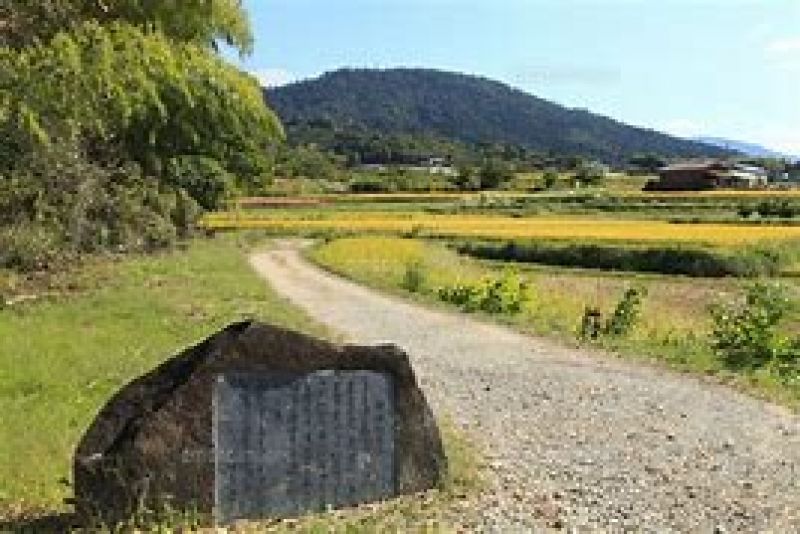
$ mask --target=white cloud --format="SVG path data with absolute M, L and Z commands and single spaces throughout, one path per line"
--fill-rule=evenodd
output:
M 259 82 L 262 86 L 268 88 L 286 85 L 298 79 L 296 75 L 287 70 L 279 68 L 272 68 L 270 69 L 263 69 L 252 71 L 251 73 Z
M 773 56 L 783 56 L 796 54 L 800 54 L 800 36 L 796 36 L 794 37 L 787 37 L 775 39 L 767 43 L 765 48 L 767 53 Z
M 680 137 L 689 138 L 705 134 L 706 132 L 701 124 L 691 119 L 683 118 L 677 118 L 665 122 L 659 129 L 673 135 Z
M 769 132 L 758 138 L 764 145 L 772 149 L 783 152 L 788 154 L 800 156 L 800 132 L 792 130 L 779 131 Z

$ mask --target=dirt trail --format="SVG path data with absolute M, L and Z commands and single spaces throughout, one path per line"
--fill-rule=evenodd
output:
M 480 443 L 486 455 L 488 488 L 469 508 L 450 513 L 468 530 L 519 532 L 559 527 L 584 531 L 800 532 L 800 418 L 782 409 L 718 386 L 677 374 L 584 354 L 461 315 L 431 310 L 377 293 L 329 274 L 302 259 L 297 243 L 285 242 L 273 250 L 252 256 L 252 265 L 282 294 L 349 341 L 363 343 L 392 342 L 409 351 L 424 390 L 438 414 L 450 416 Z

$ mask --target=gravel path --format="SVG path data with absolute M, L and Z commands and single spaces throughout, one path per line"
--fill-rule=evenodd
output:
M 410 353 L 421 383 L 436 413 L 449 415 L 479 442 L 486 456 L 488 487 L 469 508 L 449 512 L 467 530 L 522 532 L 561 528 L 575 531 L 716 532 L 800 532 L 800 418 L 776 407 L 692 378 L 567 349 L 462 315 L 434 311 L 383 295 L 331 275 L 303 261 L 295 243 L 286 242 L 274 250 L 253 256 L 252 264 L 282 294 L 353 343 L 394 342 Z

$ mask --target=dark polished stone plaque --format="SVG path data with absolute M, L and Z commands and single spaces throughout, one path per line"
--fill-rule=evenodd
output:
M 302 375 L 240 373 L 219 375 L 214 388 L 215 514 L 218 523 L 228 523 L 235 520 L 288 516 L 384 499 L 395 495 L 395 423 L 392 376 L 383 373 L 367 371 L 318 371 Z

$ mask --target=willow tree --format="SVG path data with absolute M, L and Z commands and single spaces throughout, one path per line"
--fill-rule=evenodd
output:
M 193 42 L 176 42 L 160 32 L 149 32 L 127 24 L 115 23 L 103 26 L 95 22 L 88 22 L 55 36 L 50 42 L 27 47 L 19 51 L 0 49 L 0 63 L 7 76 L 0 90 L 1 118 L 17 143 L 28 146 L 60 139 L 78 140 L 93 157 L 128 157 L 140 163 L 150 172 L 159 172 L 167 159 L 186 154 L 208 156 L 236 174 L 258 174 L 267 146 L 282 135 L 282 129 L 276 116 L 265 105 L 257 82 Z
M 244 54 L 252 48 L 253 39 L 247 15 L 240 0 L 0 0 L 0 45 L 19 49 L 35 42 L 48 40 L 59 32 L 70 31 L 86 22 L 94 21 L 103 24 L 122 22 L 160 32 L 173 39 L 214 47 L 221 41 L 237 48 Z
M 45 224 L 49 234 L 87 250 L 100 245 L 131 241 L 113 235 L 152 231 L 154 215 L 165 221 L 187 218 L 175 212 L 187 213 L 186 194 L 206 208 L 214 209 L 234 186 L 256 182 L 269 168 L 268 149 L 282 138 L 283 130 L 277 117 L 265 104 L 257 81 L 224 61 L 215 48 L 223 41 L 246 53 L 253 43 L 247 18 L 239 0 L 0 0 L 0 211 L 15 212 L 10 225 Z M 114 221 L 126 219 L 123 231 Z M 63 202 L 65 190 L 72 201 Z

